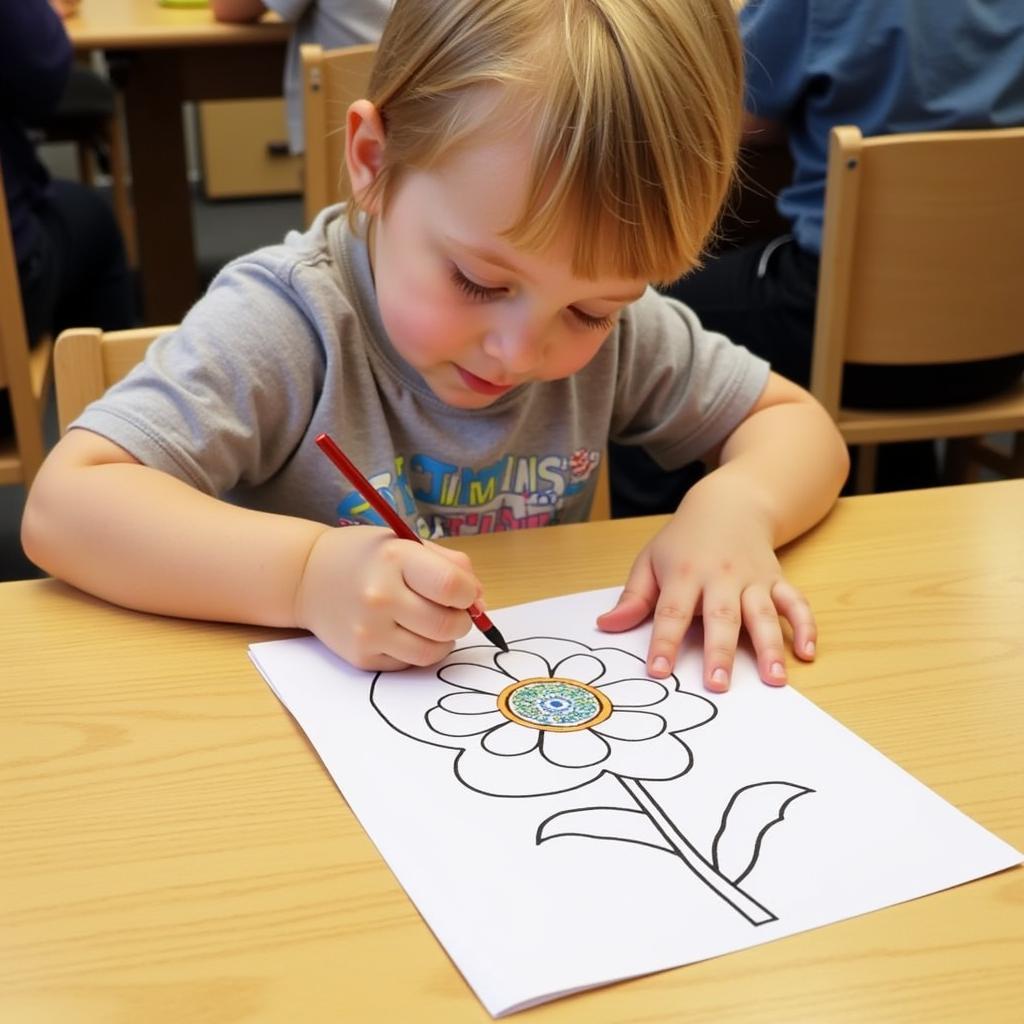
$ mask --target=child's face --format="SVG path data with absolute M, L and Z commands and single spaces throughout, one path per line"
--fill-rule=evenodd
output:
M 592 281 L 575 277 L 570 269 L 570 239 L 560 239 L 544 252 L 530 253 L 514 248 L 501 234 L 514 223 L 525 203 L 528 139 L 502 139 L 465 148 L 431 172 L 410 171 L 400 182 L 385 213 L 374 218 L 370 247 L 377 296 L 383 322 L 397 351 L 420 373 L 437 396 L 452 406 L 467 409 L 483 408 L 523 382 L 566 378 L 587 364 L 610 333 L 620 309 L 642 295 L 646 281 L 607 276 Z

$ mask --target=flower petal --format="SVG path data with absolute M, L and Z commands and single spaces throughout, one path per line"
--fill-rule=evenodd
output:
M 593 683 L 604 675 L 606 670 L 603 661 L 592 654 L 584 654 L 580 653 L 569 656 L 553 667 L 553 675 L 562 678 L 566 678 L 589 684 Z
M 593 766 L 603 761 L 610 755 L 610 747 L 606 741 L 589 730 L 581 730 L 569 732 L 557 732 L 545 731 L 541 740 L 541 751 L 545 759 L 556 765 L 571 768 Z
M 657 712 L 666 718 L 668 732 L 682 732 L 702 725 L 714 718 L 717 714 L 717 706 L 708 698 L 681 690 L 669 691 L 668 699 L 657 706 Z
M 459 663 L 443 665 L 438 669 L 438 676 L 447 683 L 464 689 L 496 695 L 509 683 L 508 677 L 503 673 L 491 667 L 472 664 Z
M 665 700 L 669 691 L 661 683 L 645 678 L 625 678 L 598 685 L 616 708 L 625 707 L 645 707 L 657 704 Z
M 676 778 L 686 773 L 692 765 L 692 756 L 689 748 L 672 734 L 667 732 L 653 738 L 637 742 L 609 739 L 611 755 L 607 763 L 603 765 L 606 771 L 628 778 L 651 780 L 666 780 Z
M 426 715 L 427 724 L 436 732 L 445 736 L 471 736 L 486 732 L 506 720 L 498 710 L 484 714 L 457 714 L 435 705 Z
M 538 654 L 528 650 L 513 650 L 498 653 L 495 657 L 495 663 L 514 680 L 519 680 L 533 678 L 545 678 L 550 676 L 550 668 L 545 659 Z M 508 684 L 512 680 L 506 679 L 504 683 Z
M 599 734 L 623 741 L 638 741 L 649 740 L 665 731 L 666 722 L 660 715 L 639 711 L 620 710 L 612 713 L 608 719 L 593 728 Z
M 603 770 L 602 766 L 583 768 L 567 768 L 556 765 L 545 759 L 536 747 L 520 757 L 498 756 L 484 749 L 482 744 L 473 742 L 461 751 L 455 761 L 455 773 L 460 782 L 475 791 L 500 796 L 534 796 L 568 791 L 586 785 L 600 776 Z
M 529 752 L 535 749 L 540 739 L 540 734 L 538 730 L 528 728 L 513 722 L 506 723 L 494 729 L 483 737 L 482 746 L 491 753 L 500 756 L 518 756 Z
M 468 715 L 474 715 L 497 710 L 495 695 L 489 693 L 461 691 L 447 694 L 438 701 L 438 706 L 455 714 Z

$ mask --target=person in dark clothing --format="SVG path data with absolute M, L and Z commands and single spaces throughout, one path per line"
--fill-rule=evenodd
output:
M 52 179 L 37 156 L 29 126 L 40 123 L 59 103 L 71 72 L 73 51 L 59 12 L 46 0 L 21 0 L 3 5 L 0 15 L 0 163 L 27 328 L 31 341 L 69 326 L 95 326 L 108 330 L 132 327 L 136 321 L 134 286 L 117 224 L 110 206 L 100 193 L 80 183 Z

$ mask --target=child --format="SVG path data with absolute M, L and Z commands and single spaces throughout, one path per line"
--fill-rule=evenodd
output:
M 29 496 L 23 526 L 24 549 L 45 570 L 111 601 L 162 614 L 305 628 L 359 668 L 389 669 L 438 661 L 470 627 L 465 610 L 481 593 L 467 557 L 434 546 L 409 544 L 382 527 L 333 528 L 340 521 L 375 521 L 312 441 L 328 431 L 423 537 L 584 520 L 607 437 L 647 447 L 668 468 L 702 455 L 715 465 L 636 560 L 618 604 L 598 620 L 606 631 L 626 630 L 655 614 L 647 670 L 668 676 L 693 615 L 704 617 L 704 685 L 718 692 L 728 687 L 741 622 L 751 635 L 762 679 L 780 686 L 787 679 L 780 614 L 791 622 L 796 655 L 813 657 L 816 630 L 808 605 L 781 573 L 773 550 L 817 522 L 834 502 L 847 469 L 844 445 L 828 417 L 809 395 L 648 287 L 695 265 L 732 176 L 741 116 L 742 66 L 731 0 L 399 0 L 384 32 L 368 96 L 348 109 L 347 162 L 355 198 L 349 209 L 327 208 L 308 232 L 228 265 L 179 328 L 152 345 L 144 364 L 85 412 L 49 456 Z

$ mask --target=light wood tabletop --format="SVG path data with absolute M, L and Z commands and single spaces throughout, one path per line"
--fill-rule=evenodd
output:
M 243 45 L 254 40 L 264 42 L 271 38 L 286 40 L 291 28 L 270 14 L 261 23 L 220 23 L 215 20 L 209 8 L 178 9 L 161 6 L 157 0 L 83 0 L 77 11 L 66 23 L 68 33 L 78 49 L 164 48 L 179 45 Z
M 291 27 L 269 17 L 252 24 L 220 24 L 208 9 L 170 9 L 159 6 L 156 0 L 83 0 L 77 14 L 65 22 L 69 36 L 77 52 L 103 51 L 123 102 L 131 167 L 139 266 L 143 307 L 141 320 L 146 323 L 177 323 L 200 294 L 201 287 L 192 222 L 192 192 L 188 176 L 182 104 L 188 101 L 281 97 L 286 44 Z
M 21 1022 L 485 1021 L 489 1019 L 352 816 L 309 744 L 247 659 L 247 643 L 288 634 L 261 629 L 172 620 L 120 610 L 51 580 L 0 584 L 0 803 L 4 819 L 0 861 L 0 1020 Z M 787 573 L 815 605 L 821 632 L 819 661 L 792 668 L 793 683 L 816 703 L 984 826 L 1020 849 L 1024 840 L 1024 480 L 842 500 L 826 522 L 783 553 Z M 572 996 L 516 1016 L 537 1022 L 798 1022 L 1019 1021 L 1024 998 L 1024 871 L 1015 869 L 935 895 L 706 962 Z M 458 541 L 485 582 L 490 607 L 619 583 L 659 519 L 639 519 L 500 534 Z

